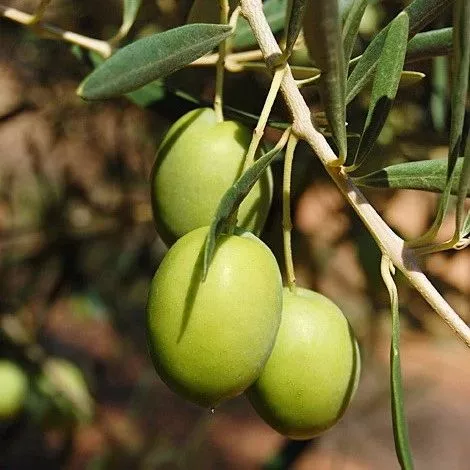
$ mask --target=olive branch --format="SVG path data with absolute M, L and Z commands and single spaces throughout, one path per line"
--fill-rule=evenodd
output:
M 419 261 L 414 249 L 406 246 L 404 240 L 396 234 L 380 216 L 351 178 L 342 168 L 335 165 L 337 157 L 325 138 L 313 125 L 310 111 L 299 89 L 288 64 L 284 63 L 286 69 L 282 80 L 280 90 L 289 109 L 292 119 L 292 132 L 301 140 L 306 141 L 313 151 L 319 158 L 335 184 L 363 222 L 379 247 L 383 255 L 387 256 L 393 265 L 400 270 L 408 280 L 436 312 L 468 347 L 470 347 L 470 328 L 448 303 L 430 281 L 420 268 Z M 273 34 L 264 14 L 261 0 L 240 0 L 241 14 L 249 22 L 269 69 L 283 54 Z

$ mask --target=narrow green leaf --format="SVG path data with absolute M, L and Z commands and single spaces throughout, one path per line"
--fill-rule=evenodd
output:
M 341 23 L 337 0 L 308 0 L 303 22 L 305 42 L 310 56 L 321 71 L 321 76 L 319 81 L 320 89 L 325 110 L 338 150 L 340 160 L 344 161 L 347 154 L 346 119 L 345 88 L 345 82 L 346 78 L 341 33 Z
M 122 0 L 123 4 L 123 21 L 117 36 L 120 38 L 122 38 L 126 36 L 134 23 L 138 12 L 141 5 L 141 0 Z
M 366 175 L 352 178 L 357 185 L 365 187 L 376 188 L 409 189 L 420 190 L 439 193 L 445 190 L 447 182 L 447 159 L 441 159 L 437 160 L 426 160 L 396 164 Z M 451 184 L 451 194 L 457 194 L 460 176 L 462 169 L 463 158 L 458 158 Z M 470 190 L 467 190 L 466 196 L 470 198 Z
M 273 33 L 277 33 L 284 28 L 286 12 L 287 0 L 268 0 L 263 3 L 264 13 Z M 245 19 L 241 18 L 238 21 L 233 37 L 231 39 L 231 45 L 234 50 L 246 49 L 257 46 L 257 42 L 248 23 Z
M 290 55 L 297 39 L 302 28 L 302 24 L 306 6 L 308 0 L 291 0 L 292 5 L 289 14 L 289 19 L 287 28 L 286 41 L 286 51 L 287 55 Z
M 299 66 L 291 66 L 290 68 L 294 78 L 297 80 L 304 80 L 310 78 L 316 77 L 320 75 L 320 71 L 317 67 Z M 252 61 L 250 62 L 244 62 L 240 63 L 244 70 L 259 72 L 268 73 L 270 77 L 271 75 L 267 68 L 265 62 L 256 62 Z
M 349 12 L 352 7 L 355 0 L 338 0 L 338 4 L 339 8 L 340 16 L 342 20 L 342 23 L 344 23 Z
M 104 99 L 124 94 L 135 90 L 153 81 L 166 76 L 185 66 L 210 51 L 220 42 L 231 34 L 231 28 L 226 25 L 204 24 L 192 24 L 179 27 L 138 40 L 119 50 L 88 76 L 80 85 L 77 92 L 83 99 Z
M 467 97 L 469 86 L 470 60 L 470 2 L 467 0 L 456 0 L 454 8 L 454 20 L 453 37 L 454 49 L 452 59 L 452 70 L 453 76 L 452 83 L 451 106 L 451 120 L 449 150 L 449 162 L 448 173 L 451 173 L 459 155 L 463 153 L 465 142 L 463 137 L 464 127 L 464 120 L 466 111 Z
M 411 470 L 414 468 L 409 441 L 407 425 L 404 406 L 403 389 L 401 371 L 400 346 L 400 322 L 398 306 L 398 302 L 392 309 L 392 334 L 390 356 L 390 360 L 391 376 L 390 380 L 391 384 L 391 400 L 392 416 L 395 446 L 398 459 L 403 470 Z
M 463 168 L 457 168 L 459 158 L 465 151 L 464 123 L 466 111 L 466 100 L 468 88 L 470 61 L 470 3 L 466 0 L 455 0 L 453 15 L 454 22 L 453 33 L 453 45 L 452 68 L 451 123 L 447 173 L 447 183 L 442 193 L 433 225 L 420 239 L 427 243 L 429 239 L 434 239 L 443 222 L 448 210 L 450 197 L 455 176 L 460 174 L 457 193 L 458 198 L 456 212 L 456 235 L 460 234 L 464 220 L 464 202 L 469 184 L 465 179 L 468 174 L 468 159 L 470 155 L 464 155 Z
M 450 54 L 452 51 L 452 44 L 453 28 L 443 28 L 441 29 L 433 30 L 416 34 L 408 43 L 405 62 L 409 62 L 426 59 L 437 56 L 446 55 Z
M 377 70 L 374 80 L 369 108 L 363 132 L 356 155 L 353 166 L 359 167 L 368 156 L 384 125 L 396 95 L 400 81 L 406 50 L 409 25 L 409 19 L 407 14 L 402 12 L 393 20 L 385 38 L 383 49 L 378 61 Z
M 391 304 L 392 322 L 392 331 L 390 351 L 390 375 L 391 397 L 391 405 L 393 428 L 396 454 L 402 470 L 411 470 L 414 468 L 409 441 L 404 405 L 400 352 L 400 320 L 398 294 L 396 286 L 392 276 L 394 268 L 389 259 L 383 256 L 381 266 L 382 276 L 389 292 Z
M 204 251 L 203 278 L 205 279 L 213 256 L 216 245 L 216 241 L 225 228 L 227 223 L 238 207 L 259 179 L 263 173 L 282 149 L 277 146 L 255 161 L 242 175 L 224 195 L 220 202 L 210 227 L 205 246 Z
M 358 32 L 361 21 L 368 3 L 368 0 L 354 0 L 347 12 L 344 22 L 342 32 L 343 47 L 344 49 L 345 64 L 349 63 Z
M 431 79 L 432 87 L 430 101 L 430 108 L 433 125 L 438 132 L 442 134 L 446 128 L 448 103 L 449 77 L 448 68 L 448 57 L 435 57 L 432 62 L 432 72 Z
M 362 55 L 348 79 L 347 86 L 346 103 L 351 102 L 370 80 L 375 71 L 377 64 L 390 24 L 381 30 L 370 44 Z M 409 15 L 409 38 L 411 38 L 425 26 L 442 13 L 454 0 L 414 0 L 403 10 Z
M 456 217 L 456 226 L 461 237 L 465 234 L 466 216 L 465 200 L 467 195 L 470 191 L 470 136 L 469 129 L 466 127 L 465 147 L 461 172 L 460 173 L 459 184 L 457 194 Z M 470 215 L 470 209 L 467 214 Z

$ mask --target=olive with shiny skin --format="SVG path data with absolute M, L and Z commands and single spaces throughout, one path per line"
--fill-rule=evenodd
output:
M 171 389 L 192 402 L 207 407 L 214 407 L 222 401 L 239 395 L 256 380 L 271 352 L 280 323 L 282 303 L 282 282 L 280 272 L 274 256 L 266 245 L 252 234 L 246 232 L 241 235 L 224 235 L 219 239 L 206 279 L 202 281 L 202 255 L 208 229 L 204 227 L 190 232 L 175 243 L 165 256 L 154 277 L 150 288 L 147 309 L 147 332 L 149 349 L 157 372 Z
M 161 238 L 169 245 L 185 234 L 196 228 L 209 225 L 223 195 L 241 174 L 252 133 L 246 126 L 234 121 L 217 122 L 214 110 L 210 108 L 199 108 L 185 114 L 171 126 L 158 149 L 151 176 L 151 199 L 154 218 Z M 254 186 L 241 205 L 238 214 L 238 226 L 257 234 L 261 232 L 268 214 L 272 198 L 273 184 L 271 172 L 269 168 Z
M 325 431 L 334 425 L 344 413 L 357 387 L 360 371 L 360 357 L 357 343 L 347 320 L 339 308 L 330 300 L 321 294 L 298 287 L 294 293 L 284 287 L 282 321 L 272 353 L 258 379 L 247 392 L 247 396 L 257 412 L 268 424 L 280 433 L 294 439 L 309 439 Z

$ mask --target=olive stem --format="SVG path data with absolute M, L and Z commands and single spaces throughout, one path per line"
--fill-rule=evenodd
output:
M 243 168 L 241 174 L 249 168 L 253 164 L 259 144 L 264 134 L 264 131 L 267 124 L 272 107 L 277 96 L 285 69 L 285 67 L 280 67 L 275 70 L 273 79 L 260 116 L 256 126 L 253 132 L 253 134 L 244 162 Z M 237 222 L 238 208 L 233 214 L 228 225 L 229 229 L 233 230 Z
M 293 133 L 291 133 L 288 140 L 285 154 L 283 178 L 282 217 L 283 238 L 285 266 L 286 270 L 287 284 L 291 292 L 295 293 L 296 289 L 296 282 L 295 275 L 292 252 L 291 235 L 292 229 L 291 210 L 290 206 L 291 200 L 291 179 L 292 167 L 295 149 L 298 142 L 297 136 Z
M 431 306 L 466 345 L 470 348 L 470 328 L 451 307 L 429 280 L 420 268 L 414 251 L 405 246 L 404 240 L 394 233 L 342 168 L 333 166 L 338 159 L 322 134 L 316 130 L 312 122 L 310 111 L 298 88 L 288 64 L 281 84 L 281 91 L 292 116 L 293 124 L 293 130 L 299 138 L 305 140 L 316 154 L 335 183 L 346 199 L 361 219 L 375 240 L 380 249 L 405 276 Z M 242 15 L 248 20 L 265 59 L 268 63 L 281 54 L 279 47 L 263 12 L 261 0 L 240 0 Z
M 58 27 L 42 22 L 37 19 L 37 15 L 32 15 L 13 8 L 7 7 L 0 5 L 0 16 L 30 27 L 39 32 L 50 35 L 54 38 L 63 40 L 70 43 L 86 48 L 99 54 L 104 58 L 108 58 L 112 53 L 112 48 L 107 42 L 91 38 L 69 31 L 64 30 Z
M 219 45 L 218 59 L 216 65 L 216 81 L 215 86 L 214 109 L 217 122 L 223 122 L 224 118 L 223 113 L 223 93 L 224 81 L 225 63 L 227 52 L 227 43 L 224 39 Z M 219 0 L 220 10 L 220 24 L 227 24 L 229 17 L 229 0 Z
M 273 106 L 279 90 L 285 70 L 285 67 L 280 67 L 275 70 L 273 79 L 267 96 L 260 115 L 259 119 L 255 128 L 253 134 L 245 159 L 243 172 L 244 171 L 249 168 L 254 162 L 257 149 L 262 138 Z
M 35 24 L 42 20 L 43 17 L 47 8 L 51 2 L 51 0 L 41 0 L 40 4 L 39 4 L 34 13 L 32 21 L 30 24 Z

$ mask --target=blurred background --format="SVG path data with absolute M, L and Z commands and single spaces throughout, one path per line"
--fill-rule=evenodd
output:
M 159 239 L 151 217 L 148 178 L 158 144 L 172 121 L 196 105 L 170 90 L 179 90 L 210 103 L 214 85 L 214 70 L 202 68 L 182 70 L 168 80 L 168 93 L 144 108 L 124 98 L 87 104 L 74 94 L 79 83 L 91 70 L 91 63 L 65 43 L 49 40 L 22 26 L 0 18 L 0 364 L 18 379 L 26 403 L 12 415 L 0 409 L 0 469 L 258 469 L 385 470 L 399 468 L 395 457 L 389 406 L 389 367 L 390 317 L 388 296 L 380 276 L 378 248 L 306 146 L 299 145 L 294 166 L 294 254 L 298 284 L 322 292 L 340 306 L 352 324 L 361 345 L 363 372 L 357 396 L 340 424 L 312 442 L 291 443 L 261 422 L 243 396 L 222 405 L 213 413 L 190 404 L 172 393 L 156 376 L 145 346 L 145 306 L 149 283 L 167 248 Z M 468 352 L 424 301 L 398 274 L 402 322 L 402 358 L 410 437 L 418 469 L 469 469 L 470 372 Z M 401 90 L 366 172 L 394 162 L 447 157 L 449 68 L 447 57 L 411 64 L 427 76 L 419 83 Z M 107 39 L 116 33 L 121 21 L 121 1 L 52 0 L 44 21 L 92 37 Z M 423 192 L 373 190 L 366 194 L 395 231 L 407 238 L 422 234 L 432 221 L 438 196 Z M 465 320 L 470 321 L 470 250 L 432 255 L 422 262 L 433 283 Z M 145 0 L 128 40 L 185 23 L 191 0 Z M 260 112 L 269 82 L 264 74 L 256 71 L 227 75 L 225 103 L 256 115 Z M 405 5 L 400 0 L 371 2 L 361 26 L 358 50 Z M 277 190 L 263 238 L 282 261 L 280 186 L 282 162 L 273 163 Z M 367 111 L 367 91 L 347 111 L 350 132 L 361 132 Z M 32 13 L 38 1 L 4 0 L 0 4 Z M 316 89 L 304 89 L 313 111 L 321 111 Z M 272 111 L 275 118 L 286 121 L 287 113 L 280 100 Z M 7 393 L 9 382 L 0 373 L 0 396 Z M 439 235 L 443 239 L 453 230 L 450 218 Z M 273 143 L 280 131 L 268 129 L 266 138 Z M 301 46 L 295 60 L 306 65 Z M 433 27 L 450 25 L 449 15 Z

